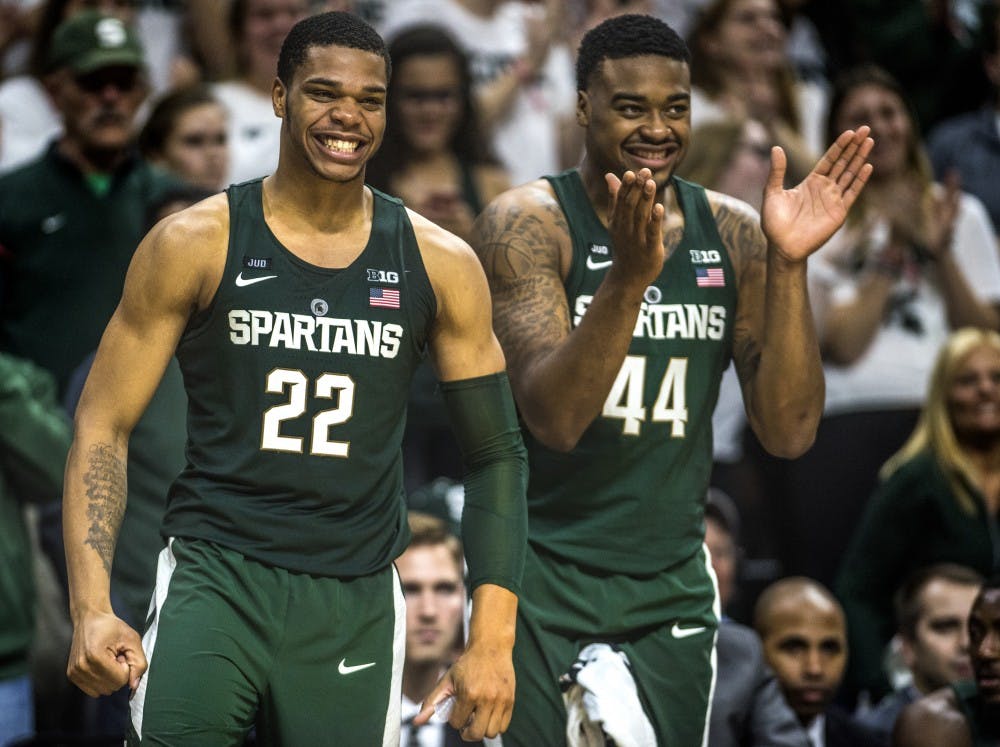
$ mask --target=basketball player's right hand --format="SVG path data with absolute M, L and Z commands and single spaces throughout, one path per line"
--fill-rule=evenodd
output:
M 111 612 L 94 612 L 82 617 L 75 622 L 67 672 L 69 679 L 88 695 L 94 697 L 113 693 L 127 684 L 133 694 L 148 666 L 139 634 Z
M 610 173 L 605 175 L 609 193 L 608 228 L 612 241 L 613 263 L 608 274 L 618 274 L 624 279 L 640 284 L 643 290 L 659 276 L 665 260 L 665 251 L 663 240 L 664 205 L 656 202 L 657 188 L 649 169 L 643 168 L 637 173 L 626 170 L 621 179 Z

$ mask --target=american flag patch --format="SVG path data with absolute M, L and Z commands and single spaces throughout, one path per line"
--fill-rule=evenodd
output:
M 696 282 L 698 287 L 724 287 L 725 283 L 724 270 L 720 267 L 714 268 L 695 268 Z
M 369 303 L 370 307 L 394 308 L 396 309 L 400 308 L 400 291 L 396 289 L 391 289 L 376 287 L 369 288 Z

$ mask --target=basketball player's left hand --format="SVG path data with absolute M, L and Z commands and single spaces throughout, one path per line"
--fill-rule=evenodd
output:
M 786 259 L 794 262 L 803 261 L 827 241 L 845 221 L 848 211 L 859 195 L 872 172 L 872 165 L 866 161 L 874 143 L 869 136 L 870 127 L 864 125 L 857 130 L 844 131 L 829 148 L 808 176 L 793 189 L 785 190 L 783 186 L 787 162 L 784 151 L 775 145 L 771 152 L 771 169 L 765 189 L 761 211 L 762 229 L 770 244 Z
M 491 738 L 505 731 L 509 725 L 513 709 L 515 676 L 509 649 L 478 646 L 471 642 L 466 650 L 447 672 L 422 705 L 422 709 L 413 722 L 418 726 L 427 722 L 434 713 L 435 705 L 451 696 L 455 699 L 448 722 L 467 741 L 477 741 L 487 737 Z

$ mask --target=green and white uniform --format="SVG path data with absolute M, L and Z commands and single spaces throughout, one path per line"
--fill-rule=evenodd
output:
M 735 273 L 702 188 L 675 178 L 673 183 L 684 218 L 684 233 L 656 281 L 647 289 L 630 348 L 602 411 L 570 454 L 552 451 L 524 432 L 529 455 L 529 549 L 521 596 L 515 660 L 518 692 L 512 724 L 504 744 L 552 746 L 563 743 L 566 718 L 557 682 L 587 642 L 617 642 L 629 657 L 641 700 L 662 744 L 694 745 L 703 743 L 714 676 L 713 645 L 718 616 L 714 582 L 703 547 L 703 504 L 711 467 L 711 419 L 722 373 L 730 360 L 737 291 Z M 564 285 L 574 326 L 580 322 L 614 257 L 609 233 L 591 207 L 577 171 L 549 178 L 569 225 L 574 253 Z
M 402 203 L 375 191 L 372 235 L 360 256 L 346 269 L 324 269 L 306 263 L 281 246 L 264 221 L 260 180 L 229 188 L 230 232 L 225 272 L 211 305 L 192 319 L 176 351 L 189 395 L 187 465 L 171 489 L 162 531 L 174 539 L 161 557 L 153 608 L 144 641 L 151 666 L 132 704 L 133 726 L 145 745 L 183 737 L 185 743 L 239 744 L 259 709 L 258 732 L 265 743 L 365 745 L 398 743 L 404 612 L 392 562 L 408 543 L 400 451 L 409 385 L 436 312 L 436 300 Z

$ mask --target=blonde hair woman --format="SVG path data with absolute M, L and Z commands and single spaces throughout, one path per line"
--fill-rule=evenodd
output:
M 848 616 L 852 655 L 851 678 L 857 689 L 878 692 L 886 685 L 880 666 L 882 649 L 894 633 L 891 602 L 895 590 L 913 570 L 938 562 L 953 562 L 972 567 L 988 577 L 997 571 L 996 519 L 1000 501 L 1000 333 L 977 328 L 963 328 L 953 333 L 939 352 L 932 371 L 926 401 L 913 434 L 883 468 L 883 481 L 870 501 L 842 566 L 837 588 Z

